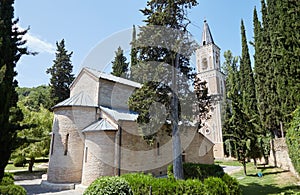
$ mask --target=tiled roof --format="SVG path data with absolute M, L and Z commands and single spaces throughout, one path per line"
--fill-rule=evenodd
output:
M 84 129 L 83 130 L 82 132 L 86 132 L 99 131 L 114 130 L 117 130 L 117 128 L 113 127 L 107 120 L 103 119 L 99 120 L 90 125 Z
M 87 67 L 84 68 L 84 69 L 94 75 L 95 77 L 104 79 L 116 82 L 117 83 L 118 83 L 122 84 L 127 85 L 138 88 L 141 88 L 141 84 L 133 81 L 130 81 L 130 80 L 119 77 L 109 74 L 104 73 Z
M 100 109 L 107 114 L 111 116 L 114 120 L 118 121 L 122 120 L 127 121 L 136 121 L 138 116 L 138 114 L 131 111 L 125 110 L 114 109 L 106 107 L 100 106 Z
M 60 107 L 75 106 L 79 106 L 94 107 L 98 107 L 98 105 L 94 103 L 94 102 L 90 97 L 90 96 L 83 92 L 79 92 L 81 93 L 76 94 L 73 96 L 59 103 L 52 108 L 55 108 Z
M 210 29 L 206 21 L 205 19 L 204 24 L 202 35 L 201 46 L 209 44 L 212 44 L 210 43 L 214 44 L 214 43 Z

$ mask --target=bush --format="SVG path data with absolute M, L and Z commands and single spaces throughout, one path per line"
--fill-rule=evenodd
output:
M 130 195 L 132 194 L 132 191 L 129 186 L 125 179 L 118 177 L 101 177 L 97 179 L 85 190 L 84 195 L 109 195 L 113 194 Z
M 147 175 L 139 173 L 136 173 L 132 174 L 128 174 L 120 176 L 123 177 L 129 184 L 134 194 L 149 194 L 150 190 L 150 186 L 151 187 L 152 193 L 154 195 L 159 195 L 163 194 L 167 195 L 172 194 L 200 194 L 198 195 L 204 194 L 205 190 L 205 189 L 201 181 L 197 180 L 176 180 L 165 178 L 155 178 L 150 175 Z
M 300 107 L 298 107 L 293 113 L 293 119 L 290 124 L 290 128 L 288 129 L 286 137 L 286 141 L 288 148 L 289 156 L 296 171 L 300 174 L 300 155 L 299 151 L 300 145 Z
M 207 164 L 202 164 L 188 163 L 184 163 L 183 166 L 183 170 L 185 179 L 198 179 L 202 181 L 206 178 L 211 177 L 219 177 L 221 178 L 225 174 L 222 167 L 221 166 L 212 164 L 213 165 Z M 168 166 L 168 177 L 172 178 L 173 176 L 173 166 L 172 164 Z
M 5 186 L 0 186 L 0 194 L 3 195 L 1 194 L 6 195 L 26 195 L 27 193 L 25 189 L 21 186 L 15 185 L 7 185 Z
M 229 192 L 229 194 L 234 195 L 241 195 L 242 193 L 242 191 L 237 180 L 237 179 L 234 178 L 225 173 L 223 177 L 221 178 L 226 185 L 227 185 Z
M 10 185 L 14 184 L 14 179 L 13 174 L 9 173 L 6 173 L 5 171 L 4 176 L 4 178 L 3 176 L 1 183 L 0 181 L 0 186 Z
M 208 177 L 210 178 L 206 178 L 203 183 L 204 183 L 206 193 L 210 195 L 230 195 L 229 190 L 226 184 L 221 178 L 215 177 Z
M 19 156 L 15 158 L 13 162 L 14 166 L 17 167 L 24 167 L 26 165 L 27 161 L 25 157 L 23 156 Z

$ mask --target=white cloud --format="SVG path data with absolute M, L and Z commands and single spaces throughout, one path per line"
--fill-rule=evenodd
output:
M 48 42 L 41 39 L 37 36 L 32 35 L 30 32 L 27 32 L 23 37 L 23 39 L 27 41 L 26 45 L 32 52 L 45 53 L 54 54 L 55 52 L 55 46 L 52 44 Z M 24 28 L 23 28 L 18 25 L 18 27 L 20 30 L 24 30 Z

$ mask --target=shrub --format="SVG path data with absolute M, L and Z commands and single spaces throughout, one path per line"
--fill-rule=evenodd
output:
M 172 194 L 196 194 L 200 195 L 205 194 L 205 189 L 203 185 L 200 180 L 194 179 L 195 180 L 190 179 L 185 181 L 186 180 L 175 180 L 167 178 L 155 178 L 150 175 L 147 175 L 139 173 L 133 173 L 135 174 L 130 174 L 122 175 L 121 177 L 125 179 L 129 184 L 134 194 L 138 194 L 141 195 L 145 194 L 149 194 L 150 190 L 150 186 L 151 187 L 152 193 L 154 195 L 159 195 L 163 194 L 167 195 Z
M 293 118 L 290 124 L 290 128 L 288 129 L 286 137 L 286 141 L 288 148 L 289 156 L 291 160 L 296 171 L 300 174 L 300 155 L 299 151 L 300 145 L 300 107 L 298 107 L 293 113 Z
M 1 183 L 0 181 L 0 186 L 3 186 L 10 185 L 14 184 L 14 179 L 13 179 L 9 177 L 5 177 L 5 175 L 2 179 Z
M 226 184 L 221 178 L 215 177 L 208 177 L 210 178 L 206 178 L 203 183 L 204 183 L 205 188 L 205 192 L 210 195 L 230 195 L 229 190 Z
M 132 191 L 129 186 L 125 179 L 118 177 L 101 177 L 97 179 L 85 190 L 84 195 L 109 195 L 114 194 L 127 195 L 131 195 L 132 193 Z
M 27 162 L 25 157 L 23 156 L 19 156 L 15 158 L 13 162 L 14 166 L 17 167 L 24 167 L 25 166 Z
M 13 174 L 5 172 L 4 174 L 4 178 L 3 176 L 1 183 L 0 181 L 0 187 L 2 184 L 2 186 L 14 184 L 14 179 Z
M 223 182 L 227 185 L 229 192 L 230 195 L 241 195 L 242 193 L 242 191 L 237 180 L 237 179 L 234 178 L 225 173 L 223 177 L 222 178 Z
M 206 178 L 211 177 L 221 177 L 225 174 L 222 167 L 221 166 L 212 164 L 213 165 L 207 164 L 202 164 L 188 163 L 184 163 L 183 166 L 184 175 L 185 179 L 198 179 L 202 181 Z M 172 164 L 168 166 L 168 177 L 173 177 L 173 166 Z
M 6 195 L 26 195 L 27 193 L 25 189 L 21 186 L 15 185 L 7 185 L 5 186 L 0 186 L 0 194 L 3 195 L 1 194 Z

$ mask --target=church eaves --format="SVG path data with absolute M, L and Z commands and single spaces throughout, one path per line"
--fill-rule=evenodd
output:
M 111 125 L 108 121 L 104 119 L 101 119 L 97 121 L 85 128 L 82 132 L 86 132 L 101 131 L 116 130 L 117 130 L 116 128 Z
M 201 46 L 207 45 L 210 44 L 214 44 L 214 43 L 210 29 L 207 22 L 206 21 L 205 19 L 204 21 L 204 25 L 202 35 Z
M 81 92 L 59 103 L 53 107 L 51 108 L 53 109 L 59 107 L 64 107 L 77 106 L 94 107 L 98 107 L 98 105 L 94 104 L 94 103 L 90 96 L 84 93 L 85 92 Z

